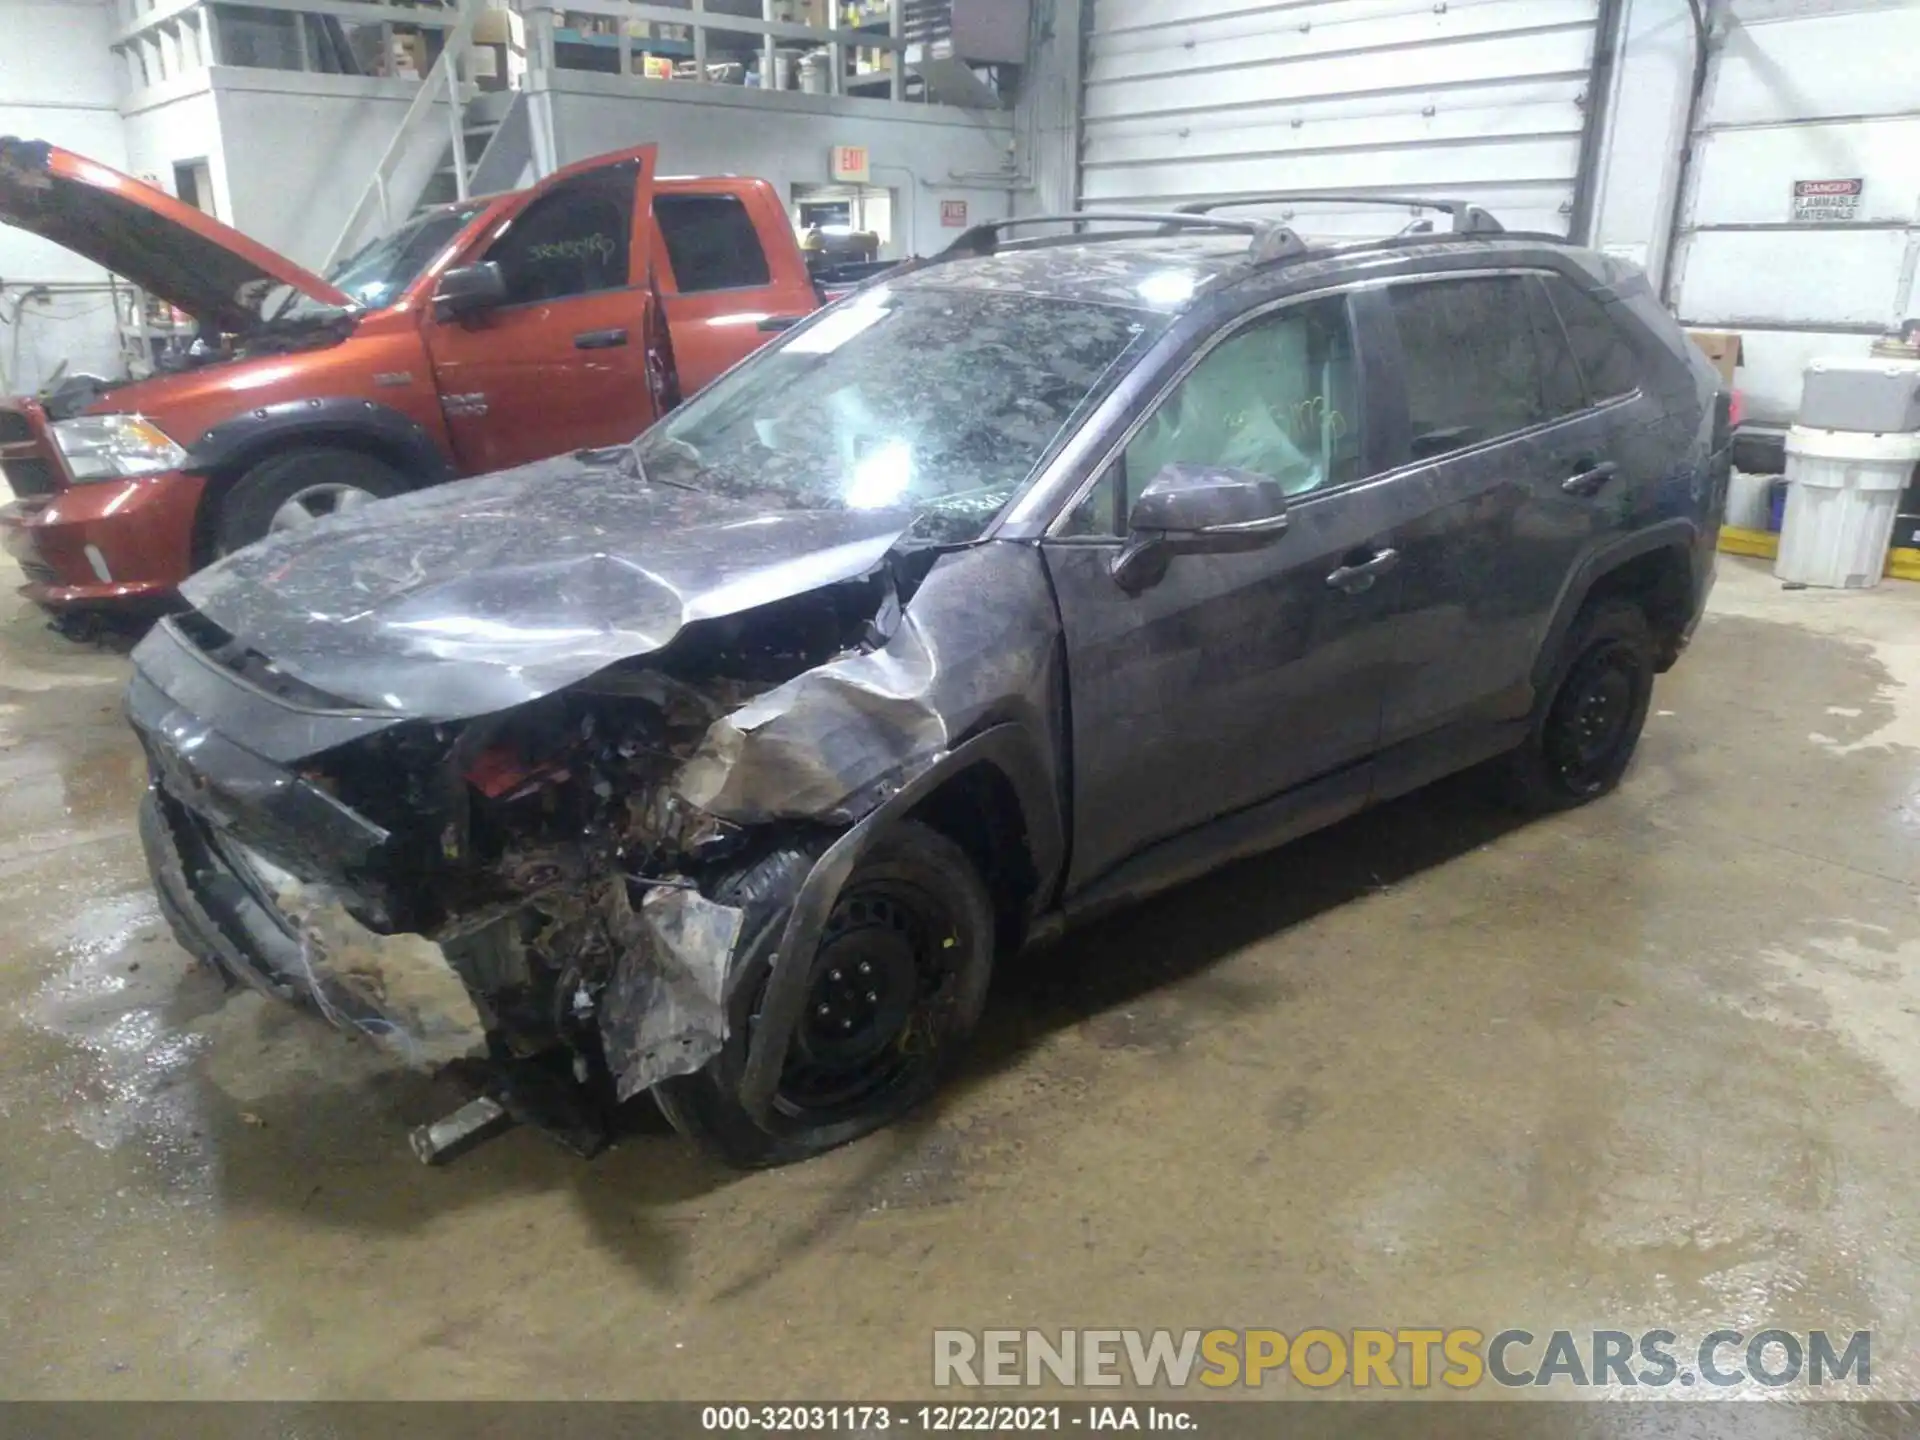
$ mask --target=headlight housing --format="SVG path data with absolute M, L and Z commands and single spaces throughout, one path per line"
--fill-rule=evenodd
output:
M 75 482 L 103 481 L 178 469 L 186 463 L 187 453 L 153 422 L 135 413 L 78 417 L 53 423 L 49 428 Z

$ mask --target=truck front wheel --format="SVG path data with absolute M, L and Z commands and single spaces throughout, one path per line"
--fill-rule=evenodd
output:
M 374 499 L 397 495 L 410 488 L 404 475 L 382 461 L 357 451 L 333 447 L 311 447 L 284 452 L 260 461 L 239 477 L 218 503 L 215 534 L 218 555 L 226 555 L 273 532 L 301 527 L 325 516 L 345 511 Z

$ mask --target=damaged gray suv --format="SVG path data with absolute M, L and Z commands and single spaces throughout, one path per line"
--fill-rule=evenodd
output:
M 184 946 L 231 977 L 309 1004 L 428 1067 L 454 1062 L 499 1105 L 593 1149 L 618 1102 L 650 1091 L 674 1126 L 737 1165 L 808 1157 L 885 1124 L 931 1092 L 976 1025 L 994 961 L 1073 921 L 1327 824 L 1449 772 L 1491 760 L 1528 807 L 1569 807 L 1608 792 L 1628 766 L 1658 673 L 1678 658 L 1705 604 L 1728 471 L 1728 397 L 1637 272 L 1551 237 L 1511 235 L 1470 205 L 1426 201 L 1452 223 L 1384 241 L 1317 247 L 1275 221 L 1220 213 L 1085 215 L 980 226 L 938 259 L 891 275 L 789 332 L 635 441 L 373 503 L 237 552 L 183 586 L 187 606 L 141 642 L 128 706 L 152 767 L 141 827 L 163 908 Z

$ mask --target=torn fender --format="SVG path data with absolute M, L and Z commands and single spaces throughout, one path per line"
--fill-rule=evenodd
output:
M 1036 549 L 1023 545 L 989 544 L 951 553 L 938 561 L 912 597 L 892 638 L 879 650 L 846 655 L 802 674 L 716 721 L 677 777 L 674 790 L 689 805 L 738 824 L 752 825 L 785 819 L 849 825 L 949 752 L 957 741 L 995 721 L 1014 720 L 1051 739 L 1058 707 L 1059 619 Z
M 718 1054 L 727 1037 L 726 980 L 742 926 L 742 910 L 707 900 L 691 887 L 657 886 L 646 892 L 637 915 L 625 906 L 625 885 L 615 887 L 626 916 L 613 932 L 630 941 L 622 947 L 600 1004 L 599 1021 L 604 1054 L 615 1079 L 619 1099 L 625 1101 L 665 1079 L 695 1072 Z

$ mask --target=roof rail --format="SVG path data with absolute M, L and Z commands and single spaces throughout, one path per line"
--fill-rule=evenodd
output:
M 1131 225 L 1137 228 L 1115 234 L 1089 235 L 1078 230 L 1059 235 L 1034 237 L 1010 243 L 1026 248 L 1170 235 L 1185 230 L 1204 230 L 1249 236 L 1251 255 L 1261 261 L 1304 251 L 1305 247 L 1288 227 L 1274 221 L 1217 219 L 1198 211 L 1114 211 L 1081 211 L 1009 218 L 974 225 L 928 263 L 990 256 L 1000 251 L 1002 231 L 1035 225 L 1095 223 Z
M 1191 216 L 1209 215 L 1216 209 L 1294 203 L 1338 203 L 1431 209 L 1449 214 L 1454 234 L 1504 234 L 1503 226 L 1485 209 L 1464 200 L 1401 196 L 1388 196 L 1347 192 L 1303 192 L 1278 192 L 1219 200 L 1194 202 L 1178 207 L 1178 213 Z

